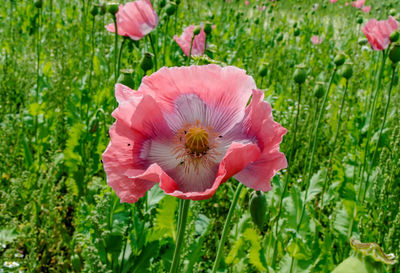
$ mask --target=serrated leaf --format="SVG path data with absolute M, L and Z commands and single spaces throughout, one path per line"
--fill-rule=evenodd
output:
M 262 259 L 265 257 L 261 254 L 261 247 L 260 243 L 261 241 L 257 233 L 254 229 L 250 228 L 248 228 L 243 234 L 243 236 L 246 240 L 250 242 L 251 245 L 249 251 L 249 260 L 251 264 L 261 271 L 265 271 L 266 269 L 266 265 L 265 260 L 263 263 Z

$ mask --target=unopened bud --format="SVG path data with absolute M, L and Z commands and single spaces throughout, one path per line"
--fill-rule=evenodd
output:
M 196 36 L 200 34 L 201 28 L 200 26 L 196 26 L 193 31 L 193 35 Z
M 305 66 L 303 65 L 298 65 L 294 73 L 294 80 L 297 84 L 301 84 L 305 82 L 306 78 L 306 73 Z
M 324 93 L 324 83 L 322 82 L 317 82 L 314 88 L 314 95 L 317 99 L 321 99 L 323 97 Z
M 94 5 L 91 10 L 90 12 L 93 17 L 97 16 L 99 12 L 99 7 L 96 5 Z
M 363 17 L 358 17 L 356 21 L 358 25 L 359 24 L 362 24 L 364 20 Z
M 204 28 L 204 32 L 207 34 L 205 35 L 210 35 L 212 31 L 212 24 L 210 22 L 206 22 Z
M 38 0 L 34 2 L 35 7 L 39 9 L 42 8 L 43 4 L 43 1 L 42 0 Z
M 346 59 L 346 57 L 344 53 L 339 53 L 335 56 L 334 61 L 334 62 L 336 66 L 340 66 L 343 65 Z
M 144 53 L 144 54 L 141 60 L 140 67 L 144 70 L 142 71 L 146 72 L 151 69 L 152 69 L 153 65 L 152 58 L 154 55 L 151 53 Z
M 294 30 L 294 36 L 296 37 L 300 35 L 300 29 L 296 28 Z
M 389 57 L 392 62 L 395 63 L 399 62 L 400 60 L 400 44 L 396 43 L 397 44 L 394 44 L 389 53 Z
M 249 204 L 250 212 L 253 223 L 262 231 L 266 222 L 267 218 L 267 201 L 265 196 L 263 192 L 259 191 L 256 191 L 251 194 Z
M 166 7 L 166 12 L 168 16 L 169 16 L 173 15 L 176 11 L 176 4 L 172 2 L 169 2 Z
M 390 9 L 389 13 L 391 16 L 395 16 L 397 12 L 396 11 L 395 9 Z
M 366 45 L 368 43 L 368 39 L 366 38 L 362 38 L 358 40 L 358 44 L 361 45 Z
M 268 71 L 268 67 L 267 64 L 262 64 L 261 66 L 258 74 L 260 75 L 258 76 L 264 77 L 266 76 Z
M 159 7 L 161 8 L 165 7 L 166 3 L 166 1 L 164 0 L 160 0 L 159 3 Z
M 399 37 L 400 36 L 398 31 L 397 30 L 393 32 L 392 32 L 390 36 L 390 41 L 393 43 L 398 41 Z
M 342 67 L 340 71 L 340 75 L 346 79 L 348 80 L 352 77 L 353 73 L 353 71 L 352 64 L 350 63 L 345 63 Z
M 103 4 L 103 3 L 99 5 L 100 9 L 100 14 L 103 15 L 105 14 L 107 10 L 105 4 Z

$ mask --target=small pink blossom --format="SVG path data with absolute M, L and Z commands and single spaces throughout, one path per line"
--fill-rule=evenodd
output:
M 389 46 L 390 42 L 390 36 L 392 32 L 399 28 L 399 23 L 391 16 L 389 16 L 388 20 L 383 20 L 379 21 L 375 19 L 369 20 L 362 28 L 363 32 L 367 38 L 371 46 L 375 50 L 384 50 Z
M 123 202 L 134 203 L 156 184 L 167 194 L 183 199 L 202 200 L 212 197 L 220 185 L 224 183 L 232 176 L 248 187 L 266 192 L 271 189 L 270 179 L 281 169 L 287 166 L 285 155 L 279 151 L 279 146 L 286 131 L 281 125 L 273 120 L 271 106 L 264 99 L 264 92 L 257 89 L 254 79 L 243 70 L 232 66 L 222 67 L 212 64 L 201 66 L 163 68 L 149 76 L 145 76 L 137 92 L 119 83 L 115 88 L 115 94 L 119 105 L 112 115 L 116 120 L 110 129 L 110 142 L 102 157 L 108 183 Z
M 347 1 L 345 4 L 346 7 L 350 5 L 349 4 Z
M 266 7 L 265 5 L 261 6 L 257 6 L 257 9 L 261 11 L 263 11 L 267 8 Z
M 323 40 L 322 38 L 316 35 L 314 35 L 311 37 L 311 41 L 314 45 L 321 44 Z
M 371 6 L 364 6 L 362 9 L 363 12 L 365 13 L 369 13 L 371 9 Z
M 361 8 L 365 5 L 365 0 L 356 0 L 358 1 L 354 1 L 351 3 L 353 7 L 360 9 Z
M 117 27 L 119 35 L 129 37 L 134 40 L 139 40 L 154 30 L 158 23 L 158 17 L 156 13 L 153 9 L 150 0 L 137 0 L 133 2 L 129 2 L 124 5 L 120 5 L 117 13 L 116 14 Z M 106 29 L 111 32 L 115 32 L 115 27 L 114 23 L 113 23 L 106 26 Z
M 336 3 L 338 1 L 336 0 L 330 0 L 331 3 Z
M 249 5 L 249 1 L 245 1 L 245 5 Z
M 193 35 L 193 30 L 194 30 L 196 26 L 192 25 L 185 29 L 181 36 L 179 37 L 175 34 L 174 39 L 178 44 L 179 45 L 186 56 L 189 56 L 190 52 L 191 43 Z M 206 35 L 203 29 L 203 27 L 200 32 L 200 34 L 196 35 L 193 41 L 192 49 L 191 52 L 191 56 L 200 56 L 204 54 L 205 46 L 205 41 Z

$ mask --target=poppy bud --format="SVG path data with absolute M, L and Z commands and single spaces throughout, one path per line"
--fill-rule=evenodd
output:
M 212 24 L 210 22 L 206 22 L 204 28 L 204 32 L 207 34 L 205 35 L 210 35 L 212 31 Z
M 99 5 L 100 9 L 100 14 L 103 15 L 105 14 L 107 10 L 106 11 L 106 6 L 103 4 L 101 4 Z
M 93 17 L 96 17 L 94 16 L 98 15 L 99 11 L 99 9 L 97 5 L 94 5 L 91 10 L 90 12 Z
M 314 95 L 317 99 L 321 99 L 323 97 L 324 93 L 324 83 L 322 82 L 317 82 L 314 88 Z
M 159 7 L 161 8 L 165 7 L 166 3 L 166 1 L 165 0 L 161 0 L 159 3 Z
M 251 217 L 254 224 L 261 230 L 263 230 L 263 228 L 266 222 L 267 216 L 267 201 L 265 196 L 263 192 L 259 191 L 254 191 L 251 195 L 249 204 Z
M 298 65 L 294 73 L 294 81 L 299 84 L 300 84 L 304 83 L 306 79 L 306 75 L 305 66 L 303 65 Z
M 297 28 L 298 24 L 298 22 L 296 22 L 293 24 L 293 28 Z
M 393 43 L 397 41 L 398 41 L 399 37 L 399 32 L 397 31 L 395 31 L 391 33 L 390 37 L 390 41 Z
M 340 53 L 336 55 L 334 59 L 334 62 L 336 66 L 340 66 L 343 65 L 346 59 L 346 56 L 342 53 Z
M 390 9 L 389 13 L 391 16 L 395 16 L 397 12 L 396 11 L 395 9 Z
M 276 40 L 279 42 L 282 41 L 284 36 L 283 37 L 283 33 L 281 33 L 277 36 Z
M 41 0 L 37 0 L 37 2 L 36 0 L 34 4 L 35 6 L 35 7 L 39 9 L 42 8 L 43 4 L 43 1 Z
M 358 23 L 356 24 L 362 24 L 363 22 L 363 17 L 358 17 L 356 22 Z
M 353 73 L 352 64 L 348 63 L 345 63 L 342 67 L 340 73 L 340 75 L 343 75 L 341 76 L 348 80 L 352 77 Z
M 361 45 L 366 45 L 368 43 L 368 39 L 366 38 L 362 38 L 358 40 L 358 44 Z
M 295 28 L 294 33 L 295 38 L 296 37 L 300 35 L 300 30 L 297 28 Z
M 172 2 L 171 2 L 167 4 L 166 8 L 166 12 L 168 16 L 170 16 L 174 14 L 176 10 L 176 4 Z
M 115 15 L 118 11 L 119 7 L 119 4 L 114 2 L 110 3 L 108 3 L 107 6 L 107 10 L 111 15 Z
M 132 89 L 134 89 L 135 84 L 134 83 L 134 79 L 133 81 L 132 74 L 133 70 L 131 69 L 122 69 L 119 77 L 117 82 L 124 85 L 129 87 Z
M 268 69 L 267 64 L 262 64 L 261 66 L 258 74 L 260 75 L 258 76 L 265 77 L 267 75 Z
M 180 0 L 175 0 L 176 5 L 178 5 L 182 2 Z
M 153 55 L 152 53 L 144 53 L 144 55 L 141 60 L 140 67 L 142 68 L 144 72 L 146 72 L 151 69 L 152 69 L 153 65 L 152 59 Z
M 201 30 L 201 27 L 200 26 L 196 26 L 193 31 L 194 36 L 199 35 Z
M 93 119 L 90 122 L 89 128 L 90 128 L 89 132 L 92 134 L 96 132 L 98 128 L 99 121 L 96 115 L 95 115 Z
M 394 45 L 391 50 L 390 49 L 389 56 L 390 60 L 394 63 L 396 63 L 400 61 L 400 44 L 394 44 Z

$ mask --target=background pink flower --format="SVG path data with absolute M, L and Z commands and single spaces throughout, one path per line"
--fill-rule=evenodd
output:
M 391 34 L 394 30 L 398 29 L 399 25 L 397 21 L 391 16 L 389 16 L 388 20 L 384 20 L 378 21 L 374 19 L 369 20 L 362 28 L 363 32 L 367 38 L 371 46 L 375 50 L 384 50 L 389 46 L 390 42 L 390 38 L 389 38 Z
M 119 5 L 119 10 L 116 15 L 118 34 L 120 35 L 129 37 L 134 40 L 139 40 L 152 31 L 157 26 L 158 22 L 158 17 L 156 13 L 153 9 L 150 0 L 137 0 L 133 2 L 129 2 L 124 5 Z M 111 32 L 115 32 L 115 27 L 113 23 L 106 26 L 106 29 Z
M 311 40 L 311 41 L 314 45 L 317 44 L 321 44 L 323 40 L 322 38 L 316 35 L 313 35 L 310 40 Z
M 235 67 L 221 67 L 213 65 L 163 68 L 151 75 L 144 78 L 137 92 L 121 84 L 116 85 L 116 97 L 119 105 L 112 115 L 117 119 L 110 130 L 111 141 L 103 155 L 103 162 L 107 177 L 107 183 L 112 187 L 123 202 L 135 202 L 157 183 L 163 191 L 170 195 L 185 199 L 200 200 L 210 198 L 221 184 L 233 176 L 245 185 L 256 190 L 267 191 L 271 189 L 270 181 L 277 171 L 287 166 L 286 158 L 278 149 L 286 130 L 281 125 L 273 121 L 271 106 L 263 100 L 264 96 L 263 91 L 257 90 L 254 80 L 242 70 Z M 251 103 L 246 104 L 252 95 Z
M 371 8 L 371 6 L 364 6 L 362 9 L 363 12 L 368 13 L 370 12 Z
M 357 0 L 359 1 L 355 1 L 351 3 L 353 7 L 358 8 L 362 8 L 364 6 L 365 2 L 365 0 Z
M 338 1 L 336 0 L 330 0 L 331 3 L 336 3 Z
M 245 5 L 249 5 L 249 1 L 245 1 Z
M 175 34 L 174 39 L 178 44 L 179 45 L 186 56 L 189 56 L 192 37 L 193 37 L 193 31 L 196 26 L 193 25 L 186 28 L 180 37 L 176 36 Z M 191 56 L 200 56 L 204 54 L 205 46 L 205 41 L 206 35 L 203 29 L 204 28 L 202 28 L 199 34 L 195 36 L 192 47 Z

